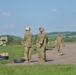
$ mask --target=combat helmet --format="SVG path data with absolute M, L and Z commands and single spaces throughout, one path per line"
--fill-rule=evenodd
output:
M 32 29 L 28 26 L 26 26 L 25 29 L 26 31 L 30 31 Z

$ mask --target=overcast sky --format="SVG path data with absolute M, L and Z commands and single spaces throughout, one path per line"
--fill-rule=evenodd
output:
M 38 28 L 42 26 L 43 27 L 44 27 L 46 32 L 48 33 L 49 32 L 57 32 L 72 31 L 76 31 L 76 0 L 0 0 L 0 35 L 8 35 L 23 36 L 25 31 L 26 30 L 24 30 L 26 26 L 30 26 L 31 28 L 31 32 L 34 34 L 38 34 L 39 32 Z

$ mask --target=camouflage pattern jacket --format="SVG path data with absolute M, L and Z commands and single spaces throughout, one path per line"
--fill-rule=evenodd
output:
M 47 34 L 44 32 L 43 33 L 39 33 L 37 37 L 36 44 L 37 47 L 41 47 L 44 46 L 45 48 L 48 40 Z
M 32 33 L 30 31 L 26 31 L 26 34 L 25 32 L 23 43 L 24 41 L 24 46 L 29 47 L 33 46 L 32 45 Z
M 63 40 L 61 36 L 60 37 L 58 36 L 56 40 L 57 40 L 57 43 L 58 45 L 63 44 Z

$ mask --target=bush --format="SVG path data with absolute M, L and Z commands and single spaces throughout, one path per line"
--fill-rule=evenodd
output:
M 76 41 L 76 37 L 66 37 L 62 39 L 66 42 L 75 42 Z

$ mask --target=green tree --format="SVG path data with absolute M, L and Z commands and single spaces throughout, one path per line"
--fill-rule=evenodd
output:
M 13 45 L 14 39 L 12 36 L 8 35 L 7 36 L 7 40 L 8 38 L 7 45 Z

